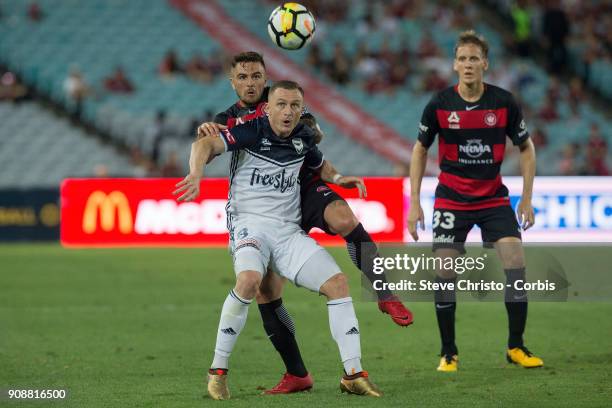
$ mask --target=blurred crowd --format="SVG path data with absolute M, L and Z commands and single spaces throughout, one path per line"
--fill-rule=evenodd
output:
M 202 116 L 191 118 L 190 132 L 184 135 L 176 135 L 173 127 L 169 126 L 167 122 L 166 112 L 162 110 L 157 113 L 144 137 L 146 148 L 134 146 L 130 148 L 130 154 L 131 162 L 137 167 L 140 176 L 157 177 L 174 177 L 182 175 L 182 169 L 179 165 L 176 153 L 171 153 L 166 160 L 162 162 L 160 151 L 160 147 L 165 139 L 181 137 L 191 137 L 196 134 L 197 127 L 204 121 L 211 121 L 214 115 L 213 111 L 206 111 Z M 121 66 L 117 67 L 97 85 L 88 82 L 79 68 L 74 66 L 70 70 L 64 81 L 63 87 L 68 109 L 75 121 L 81 120 L 83 102 L 88 98 L 101 99 L 107 94 L 128 95 L 137 91 L 136 86 Z M 157 73 L 162 80 L 171 80 L 179 76 L 184 76 L 195 82 L 209 82 L 217 79 L 224 71 L 226 56 L 205 58 L 199 51 L 195 53 L 185 63 L 181 62 L 175 51 L 171 49 L 164 55 L 157 68 Z M 106 169 L 102 167 L 95 170 L 96 174 L 101 175 L 105 174 Z M 4 89 L 0 87 L 0 99 Z
M 536 147 L 554 148 L 559 154 L 557 174 L 606 175 L 610 173 L 606 161 L 608 146 L 597 123 L 585 123 L 580 116 L 582 105 L 591 100 L 589 67 L 595 60 L 610 60 L 612 53 L 612 3 L 598 0 L 588 2 L 572 0 L 483 0 L 508 17 L 512 27 L 506 31 L 504 53 L 494 55 L 486 81 L 511 90 L 521 102 Z M 363 2 L 358 9 L 350 0 L 300 0 L 317 16 L 317 36 L 305 51 L 310 69 L 341 87 L 358 87 L 370 94 L 393 94 L 400 90 L 407 90 L 418 95 L 426 95 L 445 88 L 456 81 L 451 62 L 453 50 L 439 46 L 439 32 L 458 32 L 473 26 L 471 22 L 491 19 L 484 9 L 470 1 L 442 0 L 434 3 L 423 0 L 392 0 Z M 63 84 L 66 106 L 76 121 L 80 121 L 83 102 L 89 98 L 100 99 L 108 95 L 127 97 L 142 90 L 144 86 L 135 72 L 128 72 L 121 66 L 110 67 L 107 76 L 94 82 L 86 80 L 87 74 L 74 65 L 68 71 Z M 219 57 L 219 53 L 182 55 L 170 47 L 155 65 L 147 68 L 163 81 L 185 78 L 195 83 L 208 83 L 219 80 L 225 68 L 226 56 Z M 158 111 L 144 137 L 144 146 L 131 148 L 132 161 L 146 175 L 179 175 L 175 155 L 162 155 L 159 150 L 164 140 L 176 137 L 164 111 Z M 32 93 L 15 72 L 0 69 L 0 100 L 21 101 Z M 542 103 L 532 104 L 529 92 L 538 79 L 530 69 L 530 64 L 540 56 L 544 56 L 550 79 Z M 558 142 L 549 125 L 576 123 L 578 137 L 563 145 Z M 29 25 L 44 22 L 52 10 L 44 10 L 35 2 L 29 2 L 21 13 L 27 17 Z M 352 39 L 339 41 L 326 39 L 332 25 L 346 24 L 350 20 Z M 201 122 L 211 120 L 214 112 L 204 112 L 201 116 L 192 118 L 190 137 Z M 419 37 L 416 42 L 408 41 L 408 28 L 418 24 Z M 571 57 L 580 58 L 582 68 L 576 72 L 569 70 Z M 372 46 L 371 38 L 382 38 L 378 45 Z M 388 37 L 398 41 L 392 47 Z M 0 23 L 3 18 L 0 3 Z M 323 42 L 333 47 L 322 47 Z
M 554 74 L 567 73 L 570 66 L 576 66 L 578 74 L 587 86 L 591 86 L 590 79 L 591 64 L 598 60 L 610 62 L 612 57 L 612 2 L 603 0 L 578 1 L 574 0 L 547 0 L 543 1 L 527 0 L 487 0 L 511 20 L 513 27 L 513 35 L 510 41 L 517 54 L 524 57 L 533 56 L 538 46 L 545 51 L 547 69 Z
M 567 69 L 569 55 L 567 49 L 567 42 L 585 44 L 580 55 L 586 68 L 596 58 L 610 58 L 612 33 L 612 3 L 595 1 L 591 2 L 546 0 L 541 2 L 525 0 L 518 1 L 492 0 L 491 3 L 506 3 L 513 20 L 513 36 L 506 40 L 505 52 L 494 61 L 484 80 L 512 91 L 521 103 L 526 119 L 530 124 L 532 136 L 537 147 L 550 147 L 549 141 L 554 143 L 554 134 L 549 138 L 545 131 L 546 125 L 567 120 L 580 126 L 580 107 L 592 97 L 586 89 L 588 82 L 588 67 L 579 74 Z M 358 86 L 368 93 L 392 93 L 404 87 L 417 94 L 428 94 L 445 88 L 456 81 L 450 61 L 454 57 L 436 43 L 429 28 L 424 29 L 416 47 L 412 48 L 404 40 L 399 48 L 391 49 L 386 41 L 375 49 L 368 49 L 364 36 L 376 33 L 388 38 L 402 36 L 401 25 L 408 20 L 432 21 L 436 30 L 460 31 L 472 26 L 469 22 L 483 20 L 482 10 L 471 4 L 449 0 L 430 4 L 420 0 L 391 0 L 383 2 L 368 2 L 356 26 L 356 50 L 350 53 L 342 42 L 335 43 L 332 54 L 326 57 L 316 42 L 309 47 L 307 61 L 311 68 L 340 86 Z M 564 157 L 555 172 L 566 175 L 608 175 L 609 171 L 606 161 L 607 145 L 598 126 L 593 123 L 590 129 L 585 127 L 583 135 L 565 145 L 553 146 Z M 304 4 L 316 13 L 318 36 L 325 39 L 326 25 L 348 21 L 348 1 L 305 0 Z M 526 62 L 535 55 L 537 48 L 545 50 L 545 60 L 550 80 L 543 102 L 535 108 L 522 99 L 536 79 Z M 564 110 L 567 105 L 569 114 Z
M 18 103 L 31 97 L 31 93 L 28 87 L 22 83 L 17 73 L 0 66 L 0 102 L 9 102 Z
M 467 26 L 467 19 L 478 16 L 478 10 L 472 5 L 460 3 L 452 7 L 446 7 L 442 3 L 432 6 L 421 0 L 394 0 L 385 2 L 368 2 L 363 13 L 359 18 L 355 29 L 357 46 L 356 51 L 349 53 L 341 42 L 336 43 L 331 56 L 325 56 L 316 42 L 309 47 L 307 60 L 312 69 L 325 75 L 331 80 L 339 85 L 357 84 L 369 93 L 385 92 L 390 93 L 405 85 L 417 93 L 437 91 L 449 85 L 453 73 L 448 63 L 449 56 L 438 46 L 430 30 L 425 30 L 416 48 L 412 49 L 404 38 L 399 48 L 392 49 L 385 40 L 377 49 L 369 49 L 365 38 L 375 33 L 390 37 L 401 38 L 403 34 L 401 28 L 402 22 L 426 18 L 436 22 L 437 29 L 448 30 L 461 30 Z M 317 15 L 317 40 L 325 41 L 327 25 L 339 22 L 345 22 L 348 17 L 348 1 L 329 2 L 324 0 L 310 0 L 302 2 Z M 419 80 L 410 81 L 411 77 Z

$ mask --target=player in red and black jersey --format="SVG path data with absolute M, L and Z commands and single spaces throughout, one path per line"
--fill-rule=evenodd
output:
M 355 264 L 370 281 L 381 279 L 381 275 L 374 274 L 372 270 L 372 260 L 377 254 L 371 238 L 357 219 L 345 200 L 328 187 L 316 173 L 304 171 L 300 174 L 302 218 L 302 228 L 307 232 L 315 226 L 331 234 L 339 234 L 346 240 L 351 258 Z M 283 304 L 281 298 L 284 280 L 274 273 L 267 273 L 256 297 L 266 332 L 285 363 L 287 372 L 279 384 L 266 393 L 287 393 L 299 391 L 312 387 L 312 380 L 305 367 L 294 334 L 294 324 Z M 221 128 L 217 125 L 231 127 L 263 115 L 267 96 L 265 63 L 261 55 L 254 52 L 244 52 L 233 57 L 230 75 L 231 84 L 240 100 L 225 111 L 216 115 L 213 123 L 203 123 L 198 130 L 198 137 L 215 137 Z M 412 315 L 392 293 L 387 291 L 378 293 L 380 310 L 391 315 L 393 321 L 402 326 L 410 325 L 413 320 Z M 323 135 L 313 116 L 307 113 L 302 115 L 301 121 L 317 131 L 319 140 Z M 344 187 L 351 187 L 351 178 L 337 175 L 334 179 L 335 183 Z
M 488 46 L 485 40 L 470 30 L 461 34 L 455 48 L 454 68 L 459 78 L 459 84 L 437 93 L 425 108 L 419 128 L 419 136 L 413 150 L 410 172 L 411 186 L 411 198 L 408 225 L 412 237 L 418 241 L 417 223 L 423 228 L 423 213 L 420 203 L 420 187 L 426 164 L 427 150 L 438 136 L 440 174 L 435 196 L 433 223 L 433 247 L 436 257 L 455 257 L 465 252 L 464 243 L 468 233 L 475 224 L 481 228 L 483 241 L 486 246 L 495 246 L 503 264 L 509 286 L 504 296 L 509 322 L 507 360 L 525 367 L 538 367 L 543 365 L 542 360 L 531 353 L 522 343 L 527 314 L 527 293 L 514 289 L 514 283 L 525 279 L 525 265 L 521 239 L 521 228 L 526 229 L 534 224 L 534 211 L 531 203 L 533 182 L 535 174 L 535 151 L 520 110 L 511 93 L 495 86 L 484 83 L 483 76 L 488 66 Z M 439 371 L 456 371 L 458 350 L 455 341 L 455 320 L 456 298 L 453 284 L 435 292 L 435 306 L 442 343 Z M 520 151 L 520 166 L 523 179 L 523 191 L 518 210 L 521 226 L 509 204 L 508 190 L 501 182 L 500 167 L 503 160 L 507 136 Z M 438 271 L 437 281 L 443 283 L 456 283 L 455 271 Z

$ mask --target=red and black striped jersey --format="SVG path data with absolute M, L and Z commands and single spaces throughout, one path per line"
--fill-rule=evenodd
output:
M 511 139 L 514 145 L 519 145 L 526 141 L 529 136 L 521 110 L 511 93 L 493 85 L 485 84 L 484 94 L 477 102 L 467 102 L 460 96 L 456 86 L 450 87 L 434 95 L 424 110 L 419 128 L 418 140 L 427 148 L 431 146 L 438 134 L 440 173 L 436 190 L 434 208 L 442 208 L 460 210 L 471 210 L 509 205 L 508 190 L 502 183 L 500 169 L 504 156 L 507 136 Z

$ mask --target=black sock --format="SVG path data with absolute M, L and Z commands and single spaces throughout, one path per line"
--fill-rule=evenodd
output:
M 344 238 L 347 243 L 347 248 L 351 259 L 355 265 L 371 283 L 379 279 L 383 283 L 387 282 L 386 278 L 384 274 L 374 274 L 373 269 L 374 259 L 379 256 L 377 248 L 371 237 L 360 223 Z M 377 290 L 376 294 L 380 301 L 392 297 L 392 293 L 387 289 Z
M 454 355 L 459 353 L 455 341 L 455 322 L 456 300 L 456 293 L 453 285 L 453 290 L 445 289 L 435 290 L 434 296 L 437 320 L 441 339 L 441 355 Z M 450 278 L 448 279 L 437 277 L 435 283 L 451 283 L 455 284 L 457 278 Z
M 525 268 L 517 268 L 515 269 L 506 269 L 505 271 L 507 284 L 512 285 L 509 287 L 507 286 L 505 292 L 505 304 L 507 312 L 509 333 L 508 340 L 508 348 L 514 348 L 523 346 L 523 335 L 525 330 L 528 308 L 527 294 L 525 290 L 515 290 L 514 283 L 518 280 L 525 281 Z
M 281 356 L 286 367 L 287 372 L 298 377 L 304 377 L 308 374 L 303 361 L 294 335 L 295 331 L 294 324 L 291 318 L 282 303 L 282 297 L 272 302 L 258 305 L 262 317 L 264 328 L 269 338 Z

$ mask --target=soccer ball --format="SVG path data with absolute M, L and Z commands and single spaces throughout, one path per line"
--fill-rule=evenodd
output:
M 278 46 L 284 49 L 293 50 L 301 49 L 313 38 L 315 31 L 315 21 L 313 16 L 307 8 L 300 4 L 296 3 L 286 3 L 277 7 L 271 14 L 268 21 L 268 32 L 273 42 Z

